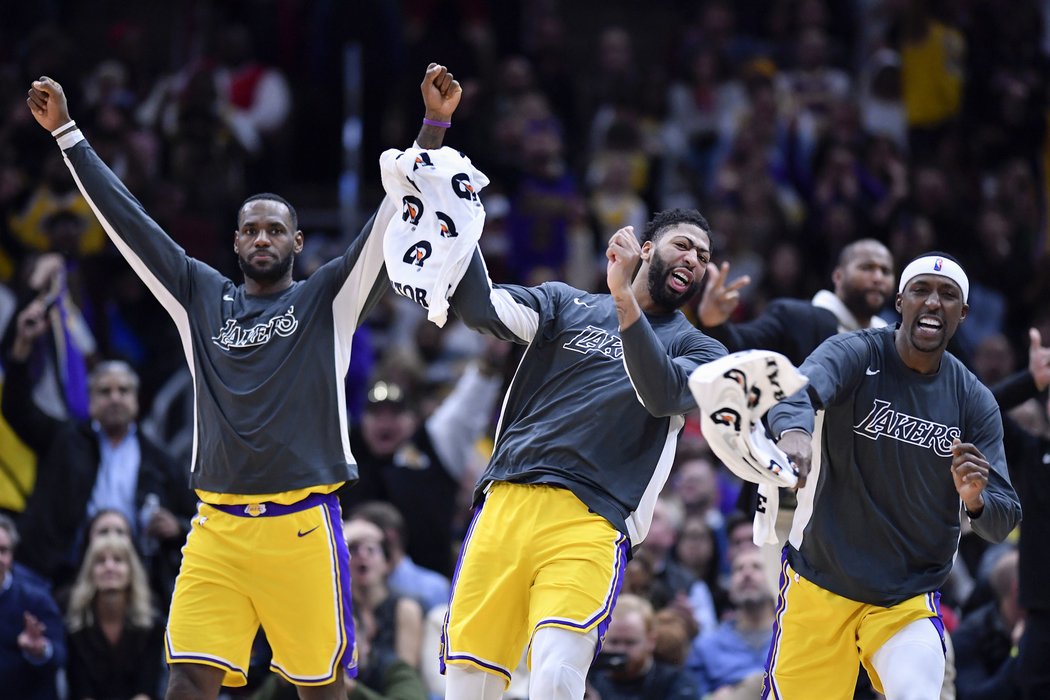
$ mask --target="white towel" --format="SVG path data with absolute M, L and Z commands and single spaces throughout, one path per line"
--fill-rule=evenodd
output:
M 401 203 L 402 214 L 393 218 L 384 234 L 384 257 L 391 284 L 395 292 L 410 299 L 428 311 L 428 319 L 440 327 L 447 321 L 448 298 L 454 292 L 468 265 L 484 225 L 485 211 L 477 194 L 489 183 L 488 178 L 473 166 L 468 158 L 454 149 L 445 147 L 435 150 L 413 148 L 403 151 L 389 149 L 380 156 L 380 168 L 384 188 L 393 201 Z
M 689 377 L 689 386 L 699 406 L 703 435 L 714 453 L 731 471 L 744 480 L 759 484 L 760 507 L 756 515 L 754 537 L 756 543 L 776 543 L 775 525 L 779 504 L 778 487 L 796 487 L 797 472 L 783 451 L 767 436 L 762 417 L 775 403 L 803 388 L 808 380 L 782 354 L 764 350 L 748 350 L 735 353 L 698 367 Z

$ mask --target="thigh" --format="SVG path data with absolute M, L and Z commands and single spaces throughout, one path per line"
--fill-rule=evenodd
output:
M 528 523 L 522 521 L 530 506 L 525 488 L 507 484 L 495 484 L 482 505 L 477 508 L 464 539 L 453 580 L 453 588 L 442 634 L 441 663 L 466 665 L 500 676 L 508 685 L 513 669 L 518 665 L 527 637 L 528 591 L 532 573 L 528 561 L 530 534 Z
M 893 637 L 916 621 L 929 620 L 930 639 L 939 639 L 942 663 L 944 650 L 944 629 L 939 607 L 940 596 L 939 592 L 930 592 L 909 599 L 891 607 L 868 606 L 858 629 L 858 643 L 862 662 L 870 677 L 874 688 L 880 693 L 884 692 L 884 686 L 872 661 L 875 654 Z
M 856 629 L 863 605 L 827 591 L 797 574 L 785 561 L 783 565 L 773 638 L 767 660 L 767 675 L 762 697 L 780 700 L 795 700 L 801 698 L 820 698 L 828 700 L 845 700 L 852 697 L 859 669 L 859 656 L 856 638 Z
M 241 519 L 222 513 L 202 504 L 194 520 L 183 551 L 183 559 L 173 595 L 166 635 L 165 654 L 169 664 L 200 664 L 224 670 L 222 685 L 245 686 L 251 646 L 260 624 L 249 594 L 244 585 L 243 572 L 251 557 L 250 544 L 246 541 Z
M 259 518 L 252 521 L 256 529 L 252 576 L 253 583 L 252 598 L 273 653 L 270 669 L 299 686 L 324 686 L 332 683 L 341 667 L 356 674 L 350 587 L 349 554 L 343 537 L 338 502 L 335 496 L 329 495 L 320 504 L 302 511 L 282 516 Z
M 549 489 L 544 495 L 544 525 L 533 532 L 532 543 L 535 560 L 535 572 L 529 600 L 529 629 L 531 635 L 544 628 L 559 628 L 584 634 L 597 630 L 597 646 L 595 653 L 600 649 L 618 595 L 622 586 L 630 545 L 626 536 L 619 532 L 604 518 L 593 513 L 569 491 L 562 489 Z

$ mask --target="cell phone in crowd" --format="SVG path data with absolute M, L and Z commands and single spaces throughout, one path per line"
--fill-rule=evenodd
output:
M 593 669 L 615 671 L 622 670 L 626 664 L 626 654 L 621 652 L 610 652 L 602 651 L 597 656 L 592 666 Z

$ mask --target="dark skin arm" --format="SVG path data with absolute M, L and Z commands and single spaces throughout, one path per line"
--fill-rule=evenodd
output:
M 977 447 L 971 443 L 964 443 L 957 439 L 952 443 L 952 464 L 951 468 L 955 487 L 961 498 L 967 511 L 973 516 L 979 516 L 984 507 L 983 492 L 988 484 L 990 467 L 987 461 Z
M 957 438 L 952 445 L 952 473 L 955 486 L 968 512 L 974 516 L 979 516 L 984 507 L 983 492 L 988 483 L 990 466 L 982 454 L 974 444 L 961 442 Z M 812 454 L 811 435 L 802 431 L 791 431 L 784 434 L 778 444 L 798 470 L 798 488 L 804 488 L 811 466 Z
M 435 121 L 449 122 L 462 97 L 462 88 L 445 66 L 431 62 L 420 86 L 425 106 L 425 118 Z M 446 129 L 429 125 L 423 123 L 415 141 L 424 149 L 436 149 L 441 147 Z

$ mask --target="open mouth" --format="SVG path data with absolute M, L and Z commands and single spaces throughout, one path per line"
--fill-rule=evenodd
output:
M 683 293 L 689 289 L 694 279 L 692 272 L 686 268 L 675 268 L 668 277 L 668 286 L 677 293 Z
M 943 329 L 943 322 L 937 317 L 929 315 L 919 316 L 919 318 L 916 323 L 916 327 L 919 332 L 924 335 L 938 335 Z

